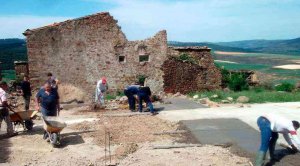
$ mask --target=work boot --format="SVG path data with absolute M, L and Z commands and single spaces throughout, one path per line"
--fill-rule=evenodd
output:
M 265 155 L 266 157 L 266 152 L 260 151 L 259 151 L 256 156 L 255 165 L 256 166 L 263 166 L 264 165 Z

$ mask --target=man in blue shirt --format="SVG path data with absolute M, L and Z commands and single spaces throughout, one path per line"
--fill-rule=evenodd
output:
M 59 96 L 57 90 L 52 87 L 50 82 L 46 82 L 43 87 L 43 88 L 40 89 L 36 96 L 36 109 L 41 111 L 43 116 L 57 116 L 57 112 L 59 111 Z
M 127 86 L 124 90 L 124 93 L 127 97 L 128 98 L 129 108 L 132 112 L 135 111 L 136 107 L 134 94 L 135 95 L 137 95 L 140 86 L 138 85 L 131 85 Z
M 143 101 L 145 102 L 148 108 L 149 108 L 152 115 L 157 115 L 158 113 L 154 110 L 153 105 L 150 98 L 151 96 L 151 91 L 149 87 L 147 87 L 141 86 L 141 88 L 140 86 L 137 94 L 139 99 L 139 112 L 142 112 L 143 106 Z

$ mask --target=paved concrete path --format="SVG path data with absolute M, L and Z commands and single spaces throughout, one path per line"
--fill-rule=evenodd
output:
M 169 98 L 171 99 L 167 99 L 166 102 L 170 102 L 172 104 L 156 104 L 155 107 L 158 108 L 159 111 L 167 111 L 180 110 L 193 109 L 208 108 L 208 107 L 191 100 L 184 98 Z
M 164 111 L 162 111 L 159 115 L 161 118 L 172 121 L 192 120 L 207 119 L 217 119 L 221 118 L 234 119 L 238 119 L 244 122 L 253 128 L 258 130 L 256 122 L 258 117 L 264 114 L 277 114 L 283 116 L 292 120 L 296 120 L 300 121 L 300 102 L 293 102 L 291 103 L 277 103 L 257 104 L 245 105 L 245 107 L 241 108 L 237 105 L 231 105 L 222 107 L 214 108 L 207 108 L 187 109 Z M 278 143 L 285 143 L 281 135 Z
M 259 146 L 259 132 L 251 127 L 247 124 L 243 122 L 238 119 L 202 119 L 198 120 L 187 120 L 181 121 L 193 134 L 197 140 L 204 144 L 213 144 L 213 145 L 217 144 L 232 145 L 247 152 L 249 154 L 255 154 Z

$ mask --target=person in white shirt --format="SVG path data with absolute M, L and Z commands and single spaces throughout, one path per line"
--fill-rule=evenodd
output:
M 260 116 L 257 121 L 257 123 L 261 132 L 261 143 L 259 151 L 256 158 L 256 166 L 262 166 L 267 152 L 269 150 L 270 155 L 271 159 L 272 160 L 276 161 L 277 160 L 274 156 L 274 154 L 275 148 L 279 133 L 283 135 L 288 144 L 292 147 L 293 151 L 297 152 L 300 148 L 300 141 L 297 135 L 296 131 L 299 127 L 299 122 L 297 121 L 292 121 L 280 116 L 274 115 L 263 115 L 265 116 Z
M 7 129 L 7 135 L 9 136 L 13 136 L 14 134 L 12 123 L 10 119 L 8 108 L 7 95 L 6 91 L 8 88 L 7 83 L 5 82 L 0 82 L 0 128 L 1 130 L 1 126 L 3 119 L 6 123 Z
M 101 105 L 102 107 L 105 103 L 104 101 L 105 97 L 105 93 L 108 89 L 108 86 L 107 81 L 105 77 L 102 77 L 97 83 L 95 95 L 95 102 Z

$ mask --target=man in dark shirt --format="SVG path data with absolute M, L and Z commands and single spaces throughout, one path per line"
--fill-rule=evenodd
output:
M 52 87 L 50 82 L 46 82 L 44 85 L 44 87 L 40 89 L 36 96 L 36 109 L 41 111 L 43 116 L 57 116 L 58 110 L 59 112 L 59 96 L 57 90 Z
M 138 93 L 136 94 L 138 94 L 139 102 L 139 112 L 142 112 L 143 107 L 142 103 L 143 105 L 143 100 L 146 103 L 149 108 L 152 115 L 154 115 L 159 114 L 154 110 L 153 105 L 150 99 L 151 93 L 151 91 L 149 87 L 147 87 L 141 86 L 139 89 Z
M 24 76 L 24 78 L 21 84 L 22 95 L 24 99 L 25 105 L 25 110 L 28 111 L 29 109 L 30 103 L 30 99 L 32 95 L 31 90 L 31 86 L 29 81 L 29 77 L 28 76 Z
M 135 111 L 136 106 L 135 103 L 135 99 L 134 95 L 137 95 L 140 86 L 136 84 L 132 85 L 130 85 L 125 88 L 124 90 L 124 94 L 127 96 L 128 100 L 129 108 L 132 112 Z

